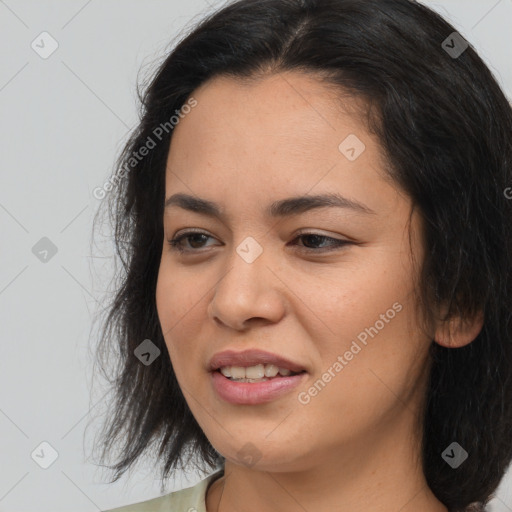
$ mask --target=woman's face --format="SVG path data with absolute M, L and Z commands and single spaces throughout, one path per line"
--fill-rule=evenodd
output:
M 176 376 L 191 411 L 215 449 L 232 462 L 283 471 L 309 467 L 335 457 L 357 456 L 379 436 L 400 443 L 410 431 L 423 394 L 430 336 L 421 331 L 415 313 L 413 280 L 417 275 L 411 261 L 411 250 L 419 264 L 423 259 L 420 219 L 415 212 L 411 218 L 412 250 L 407 236 L 411 201 L 385 178 L 379 143 L 356 118 L 343 111 L 333 92 L 311 75 L 288 72 L 267 77 L 250 84 L 221 76 L 193 91 L 197 104 L 175 127 L 167 163 L 166 199 L 181 193 L 217 204 L 220 217 L 192 210 L 174 200 L 164 213 L 164 239 L 156 293 L 159 319 Z M 214 355 L 227 350 L 239 353 L 249 349 L 273 354 L 293 362 L 302 373 L 296 377 L 277 376 L 261 383 L 235 382 L 209 367 Z M 316 207 L 307 200 L 268 212 L 272 204 L 302 195 L 307 198 L 334 193 L 347 200 L 344 204 Z M 230 371 L 240 377 L 240 367 L 256 366 L 247 372 L 254 377 L 268 359 L 248 355 Z M 202 233 L 180 240 L 181 253 L 167 241 L 191 230 Z M 229 360 L 220 360 L 216 366 L 230 367 Z M 271 377 L 273 367 L 263 366 Z

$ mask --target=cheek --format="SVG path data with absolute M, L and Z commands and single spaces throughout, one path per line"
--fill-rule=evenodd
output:
M 353 420 L 359 415 L 368 416 L 387 409 L 395 403 L 406 403 L 427 361 L 430 340 L 415 327 L 413 302 L 395 303 L 395 307 L 385 301 L 383 310 L 371 309 L 371 316 L 367 313 L 363 324 L 352 320 L 349 331 L 353 334 L 341 337 L 339 342 L 327 349 L 323 372 L 332 367 L 335 376 L 326 387 L 325 402 L 322 407 L 328 408 L 346 404 L 347 415 L 354 415 Z M 334 367 L 336 360 L 342 364 Z
M 370 415 L 381 407 L 390 407 L 396 396 L 407 396 L 425 363 L 430 340 L 421 331 L 417 322 L 411 275 L 407 273 L 402 265 L 390 257 L 388 263 L 383 260 L 377 265 L 368 265 L 363 273 L 361 269 L 346 274 L 333 280 L 326 280 L 320 288 L 322 292 L 317 292 L 309 297 L 308 304 L 314 305 L 313 310 L 322 321 L 321 330 L 311 329 L 310 336 L 314 340 L 321 359 L 320 375 L 314 376 L 329 383 L 318 382 L 317 390 L 310 391 L 324 397 L 315 401 L 314 408 L 328 410 L 345 405 L 347 413 L 355 422 L 358 414 Z M 319 325 L 315 320 L 309 327 Z M 339 355 L 343 360 L 340 366 Z
M 197 279 L 191 278 L 185 272 L 177 271 L 176 266 L 166 263 L 164 259 L 160 266 L 157 282 L 155 298 L 156 302 L 158 315 L 164 335 L 172 330 L 179 329 L 181 323 L 186 319 L 188 315 L 193 314 L 193 309 L 200 306 L 199 302 L 202 295 L 200 285 Z
M 293 290 L 296 296 L 305 299 L 296 302 L 298 310 L 303 311 L 303 319 L 309 318 L 311 321 L 307 323 L 310 337 L 320 343 L 326 342 L 324 348 L 330 348 L 333 353 L 347 345 L 361 333 L 364 342 L 365 329 L 372 327 L 377 321 L 377 329 L 389 332 L 391 324 L 399 324 L 398 316 L 404 317 L 403 309 L 410 300 L 412 285 L 405 272 L 395 272 L 386 261 L 370 262 L 361 260 L 353 265 L 346 264 L 346 268 L 338 268 L 323 275 L 305 276 L 295 285 Z M 397 313 L 397 309 L 403 310 Z
M 181 275 L 164 263 L 160 268 L 156 288 L 155 298 L 158 316 L 164 338 L 177 377 L 180 382 L 182 376 L 186 379 L 188 375 L 192 375 L 190 368 L 200 360 L 199 343 L 191 343 L 191 340 L 199 339 L 199 330 L 202 323 L 199 317 L 205 304 L 200 299 L 205 295 L 197 286 L 195 290 L 191 285 L 195 280 Z
M 309 386 L 300 397 L 296 419 L 298 424 L 303 423 L 313 430 L 320 432 L 321 443 L 328 445 L 339 442 L 340 438 L 346 439 L 366 431 L 371 432 L 392 422 L 403 413 L 405 406 L 414 412 L 415 398 L 420 398 L 422 387 L 418 385 L 422 367 L 426 364 L 425 358 L 414 347 L 414 340 L 408 340 L 400 337 L 404 330 L 404 323 L 396 317 L 373 338 L 369 337 L 366 345 L 356 341 L 359 346 L 350 350 L 351 340 L 338 343 L 339 350 L 331 352 L 319 374 L 309 381 Z M 352 354 L 350 361 L 345 354 L 347 350 Z M 338 356 L 342 356 L 343 364 L 339 363 Z
M 161 265 L 158 277 L 155 297 L 158 316 L 164 339 L 172 361 L 176 363 L 176 352 L 177 344 L 175 340 L 179 339 L 176 335 L 180 328 L 179 320 L 182 316 L 183 301 L 179 301 L 180 291 L 179 282 L 172 278 L 172 272 L 168 271 L 163 264 Z M 173 366 L 179 367 L 182 365 L 174 365 Z
M 161 266 L 159 270 L 155 294 L 155 297 L 157 312 L 160 324 L 165 338 L 166 332 L 171 326 L 171 317 L 173 316 L 174 306 L 173 302 L 174 300 L 173 291 L 175 288 L 170 279 L 167 278 L 166 273 Z

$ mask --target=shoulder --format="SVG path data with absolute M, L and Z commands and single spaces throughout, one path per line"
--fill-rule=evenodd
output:
M 104 512 L 189 512 L 189 508 L 195 512 L 206 512 L 205 499 L 206 491 L 210 483 L 223 475 L 223 468 L 212 474 L 191 487 L 176 491 L 170 493 L 156 498 L 141 502 L 103 511 Z

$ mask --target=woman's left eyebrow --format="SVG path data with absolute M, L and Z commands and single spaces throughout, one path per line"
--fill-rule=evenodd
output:
M 296 196 L 280 200 L 273 203 L 268 207 L 265 213 L 270 217 L 285 217 L 300 214 L 313 209 L 331 207 L 350 209 L 358 213 L 376 215 L 376 212 L 364 204 L 352 199 L 347 198 L 337 193 L 329 193 L 327 194 Z M 218 204 L 212 201 L 192 195 L 181 193 L 176 193 L 165 200 L 165 210 L 171 206 L 177 206 L 186 210 L 223 220 L 225 216 L 225 210 Z

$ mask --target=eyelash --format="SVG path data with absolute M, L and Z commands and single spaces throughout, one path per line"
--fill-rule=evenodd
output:
M 325 253 L 340 249 L 351 243 L 345 240 L 342 240 L 315 233 L 309 233 L 301 233 L 293 240 L 296 240 L 302 237 L 311 236 L 319 237 L 323 241 L 330 241 L 335 243 L 328 249 L 323 248 L 319 249 L 307 248 L 307 247 L 301 249 L 307 252 Z M 180 236 L 171 239 L 167 241 L 171 247 L 171 250 L 178 251 L 179 253 L 198 252 L 202 249 L 185 249 L 178 244 L 183 240 L 193 235 L 202 235 L 210 238 L 214 238 L 205 233 L 193 231 L 183 232 Z

